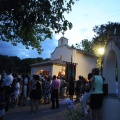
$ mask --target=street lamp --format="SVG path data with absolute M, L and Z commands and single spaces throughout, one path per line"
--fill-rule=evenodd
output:
M 104 52 L 104 48 L 99 48 L 98 51 L 99 55 L 100 53 L 101 63 L 100 65 L 101 69 L 101 75 L 102 75 L 103 63 L 103 57 L 105 50 Z

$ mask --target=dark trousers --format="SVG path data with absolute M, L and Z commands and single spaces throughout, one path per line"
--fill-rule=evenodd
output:
M 58 90 L 53 90 L 51 94 L 52 106 L 52 108 L 55 108 L 55 102 L 56 104 L 56 108 L 59 108 L 59 101 L 58 94 Z
M 5 111 L 8 111 L 9 110 L 10 98 L 11 97 L 5 97 Z
M 11 87 L 7 86 L 6 87 L 5 100 L 5 111 L 8 111 L 9 109 L 10 99 L 11 91 Z

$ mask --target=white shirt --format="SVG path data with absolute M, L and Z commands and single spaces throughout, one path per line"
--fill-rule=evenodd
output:
M 7 76 L 3 79 L 4 83 L 3 81 L 3 86 L 8 86 L 12 84 L 13 80 L 13 77 L 10 73 L 9 75 L 5 75 Z
M 28 78 L 25 78 L 24 81 L 24 85 L 28 84 Z
M 15 93 L 15 95 L 19 95 L 20 93 L 20 83 L 18 81 L 15 85 L 14 95 Z

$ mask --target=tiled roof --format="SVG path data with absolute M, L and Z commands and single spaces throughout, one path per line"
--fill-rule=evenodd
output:
M 31 66 L 29 67 L 40 66 L 47 65 L 51 65 L 56 64 L 57 65 L 61 65 L 65 66 L 66 65 L 66 61 L 64 61 L 60 59 L 55 59 L 57 60 L 51 60 L 39 63 L 29 65 Z

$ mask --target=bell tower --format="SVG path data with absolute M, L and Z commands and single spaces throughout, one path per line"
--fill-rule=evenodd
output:
M 58 41 L 58 47 L 66 45 L 68 45 L 68 39 L 64 37 L 61 37 Z

